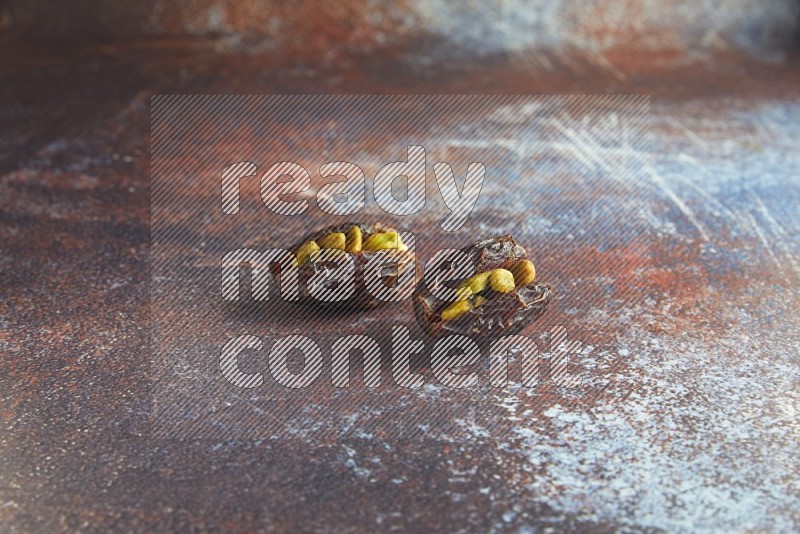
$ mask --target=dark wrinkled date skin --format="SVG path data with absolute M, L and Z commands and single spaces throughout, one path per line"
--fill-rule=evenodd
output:
M 345 300 L 331 302 L 315 299 L 310 292 L 310 285 L 312 277 L 319 272 L 334 267 L 328 262 L 317 262 L 298 265 L 299 277 L 299 303 L 320 306 L 336 307 L 342 309 L 364 309 L 378 306 L 387 302 L 376 298 L 368 291 L 365 280 L 365 273 L 369 257 L 380 251 L 362 251 L 354 253 L 342 252 L 350 255 L 353 259 L 355 274 L 355 289 L 352 295 Z M 327 227 L 312 232 L 296 242 L 289 250 L 296 256 L 301 246 L 311 240 L 317 241 L 332 233 L 347 233 L 353 226 L 357 226 L 361 230 L 364 241 L 372 234 L 397 231 L 393 228 L 379 223 L 355 223 L 351 222 Z M 391 269 L 380 276 L 382 283 L 387 287 L 395 287 L 400 273 L 408 269 L 417 269 L 414 256 L 409 252 L 392 251 L 398 261 L 390 263 L 397 265 L 397 269 Z M 273 265 L 271 269 L 271 273 L 277 285 L 281 284 L 281 270 L 279 265 Z
M 452 334 L 459 334 L 479 339 L 490 339 L 517 333 L 541 317 L 548 308 L 553 297 L 553 290 L 549 284 L 539 281 L 518 287 L 507 293 L 499 293 L 492 295 L 481 305 L 452 320 L 442 321 L 441 312 L 451 303 L 443 301 L 432 295 L 423 279 L 418 284 L 412 297 L 416 321 L 429 335 L 436 337 Z M 500 268 L 506 269 L 520 259 L 527 259 L 527 253 L 511 236 L 506 235 L 477 242 L 462 249 L 471 259 L 475 274 Z M 454 288 L 461 280 L 456 280 L 452 284 Z

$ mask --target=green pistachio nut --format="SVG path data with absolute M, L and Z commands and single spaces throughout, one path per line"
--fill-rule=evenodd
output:
M 489 277 L 489 286 L 495 291 L 502 293 L 506 293 L 514 290 L 515 286 L 515 280 L 513 274 L 509 271 L 505 269 L 493 269 Z
M 488 271 L 476 274 L 465 280 L 459 284 L 458 288 L 469 288 L 472 294 L 476 294 L 486 289 L 489 283 L 488 281 L 491 271 Z
M 471 308 L 470 304 L 468 300 L 462 300 L 453 303 L 446 307 L 441 313 L 441 317 L 442 321 L 450 321 L 458 318 L 469 312 Z
M 346 242 L 346 237 L 344 233 L 332 233 L 325 236 L 318 240 L 317 245 L 322 249 L 332 249 L 345 250 Z
M 458 286 L 455 291 L 456 301 L 460 301 L 465 300 L 472 296 L 472 290 L 467 286 L 462 287 Z
M 309 259 L 310 255 L 316 251 L 320 250 L 320 248 L 316 242 L 312 240 L 305 243 L 298 248 L 296 256 L 298 265 L 303 265 L 307 263 Z
M 536 277 L 536 271 L 533 263 L 526 259 L 521 259 L 512 264 L 509 269 L 512 273 L 517 287 L 524 286 L 533 283 Z
M 488 299 L 482 296 L 478 295 L 477 295 L 473 297 L 472 302 L 472 308 L 476 308 L 482 305 L 487 302 Z
M 408 250 L 407 246 L 403 244 L 397 232 L 393 231 L 388 232 L 381 232 L 370 235 L 363 243 L 363 251 L 376 251 L 390 249 L 396 249 L 402 251 L 406 251 Z
M 353 226 L 347 233 L 346 237 L 344 250 L 349 253 L 358 253 L 362 251 L 362 232 L 359 226 Z

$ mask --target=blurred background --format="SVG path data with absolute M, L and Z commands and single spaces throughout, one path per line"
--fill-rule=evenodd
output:
M 639 55 L 651 55 L 650 64 L 684 63 L 704 59 L 715 53 L 736 52 L 758 59 L 780 61 L 797 45 L 797 4 L 787 0 L 756 1 L 752 0 L 706 1 L 695 2 L 642 0 L 602 1 L 539 1 L 491 0 L 486 2 L 408 1 L 353 1 L 322 3 L 305 1 L 277 2 L 191 0 L 149 0 L 133 3 L 116 3 L 82 0 L 65 5 L 46 1 L 9 1 L 3 9 L 3 29 L 8 35 L 76 43 L 120 42 L 159 38 L 189 38 L 215 42 L 216 48 L 255 52 L 274 52 L 324 63 L 355 53 L 399 52 L 418 53 L 421 61 L 450 58 L 473 59 L 492 56 L 505 57 L 519 53 L 536 52 L 559 57 L 571 54 L 588 58 L 610 57 L 600 63 L 627 63 Z
M 0 91 L 4 104 L 0 168 L 8 170 L 58 138 L 63 142 L 127 108 L 127 123 L 116 126 L 130 131 L 149 95 L 156 93 L 386 92 L 523 93 L 648 93 L 675 96 L 742 94 L 782 95 L 796 80 L 799 4 L 791 0 L 663 1 L 639 0 L 438 2 L 434 1 L 274 2 L 179 0 L 110 3 L 84 0 L 67 3 L 7 0 L 0 8 L 0 37 L 4 82 Z
M 499 0 L 455 2 L 441 0 L 312 2 L 149 0 L 134 2 L 7 0 L 0 3 L 0 479 L 0 523 L 6 531 L 324 530 L 357 531 L 380 529 L 470 531 L 593 530 L 795 531 L 800 528 L 799 364 L 800 200 L 800 4 L 790 0 Z M 531 400 L 516 390 L 485 399 L 459 416 L 457 433 L 429 427 L 399 442 L 358 428 L 356 415 L 347 439 L 313 444 L 295 436 L 255 442 L 160 442 L 149 439 L 150 97 L 166 93 L 438 93 L 651 94 L 651 172 L 645 212 L 653 245 L 643 267 L 630 275 L 647 282 L 646 308 L 591 319 L 615 340 L 626 365 L 615 380 L 633 385 L 589 411 L 554 405 L 535 417 L 524 415 Z M 501 436 L 487 432 L 480 421 L 503 416 L 510 430 Z

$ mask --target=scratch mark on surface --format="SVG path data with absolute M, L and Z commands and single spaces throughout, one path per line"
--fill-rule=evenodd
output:
M 692 181 L 680 176 L 681 181 L 696 191 L 700 196 L 718 209 L 732 220 L 738 222 L 740 218 L 719 200 L 710 194 L 704 189 Z M 680 159 L 687 161 L 704 173 L 708 171 L 693 157 L 685 153 L 680 153 Z
M 780 271 L 783 271 L 783 266 L 780 261 L 775 254 L 772 248 L 766 235 L 763 230 L 758 224 L 756 220 L 751 213 L 746 213 L 747 216 L 751 223 L 753 229 Z
M 622 82 L 627 81 L 627 76 L 612 63 L 602 54 L 598 52 L 596 52 L 590 57 L 594 58 L 596 64 L 609 72 L 618 80 Z
M 765 220 L 773 227 L 777 234 L 783 238 L 787 238 L 788 236 L 784 227 L 778 222 L 758 195 L 750 189 L 749 193 L 755 201 L 759 209 Z M 800 266 L 794 256 L 785 244 L 783 240 L 779 240 L 780 247 L 788 258 L 794 270 L 797 274 L 800 274 Z
M 705 241 L 711 241 L 710 237 L 705 229 L 700 223 L 698 219 L 688 205 L 669 188 L 663 179 L 652 166 L 648 165 L 647 169 L 653 180 L 656 184 L 664 193 L 678 208 L 697 230 Z
M 688 128 L 684 124 L 673 117 L 666 117 L 667 122 L 671 124 L 684 132 L 689 139 L 699 146 L 705 151 L 710 151 L 711 149 L 710 145 L 701 138 L 693 131 Z
M 575 129 L 567 127 L 561 120 L 554 120 L 550 123 L 566 137 L 573 141 L 574 144 L 570 146 L 570 152 L 584 163 L 590 170 L 599 167 L 605 170 L 611 178 L 616 178 L 617 174 L 616 170 L 602 157 L 603 147 L 599 145 L 589 136 L 584 135 L 580 133 Z

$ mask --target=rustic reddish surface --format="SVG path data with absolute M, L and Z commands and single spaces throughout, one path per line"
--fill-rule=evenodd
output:
M 513 452 L 531 446 L 529 439 L 422 433 L 388 441 L 379 435 L 321 442 L 292 438 L 210 443 L 152 439 L 148 423 L 152 377 L 149 362 L 149 97 L 165 93 L 429 93 L 647 93 L 653 95 L 655 149 L 668 163 L 685 149 L 685 123 L 703 141 L 695 186 L 678 190 L 695 221 L 665 196 L 651 205 L 659 224 L 645 271 L 600 273 L 643 285 L 652 301 L 651 312 L 608 322 L 604 334 L 616 336 L 633 352 L 652 355 L 653 370 L 639 367 L 618 371 L 634 384 L 612 400 L 642 409 L 660 429 L 644 432 L 664 458 L 691 458 L 724 444 L 713 461 L 734 466 L 708 475 L 688 469 L 686 480 L 727 486 L 735 496 L 746 496 L 768 483 L 770 513 L 757 516 L 750 528 L 785 529 L 798 526 L 797 497 L 797 396 L 798 301 L 796 164 L 789 151 L 784 115 L 797 119 L 800 76 L 796 58 L 771 65 L 730 52 L 716 55 L 710 64 L 658 67 L 655 54 L 623 54 L 614 73 L 580 58 L 542 74 L 514 61 L 493 60 L 423 64 L 405 61 L 415 50 L 399 47 L 376 56 L 350 55 L 333 62 L 297 62 L 293 56 L 214 50 L 214 41 L 168 38 L 59 49 L 7 39 L 0 53 L 0 219 L 2 300 L 0 304 L 0 519 L 11 531 L 220 529 L 331 530 L 357 531 L 389 528 L 489 530 L 529 526 L 608 530 L 621 526 L 670 528 L 693 503 L 679 503 L 655 521 L 637 518 L 623 492 L 615 514 L 591 500 L 593 486 L 571 493 L 569 477 L 558 478 L 558 456 L 539 462 Z M 716 412 L 720 403 L 696 377 L 731 369 L 729 396 L 742 403 L 741 419 Z M 729 141 L 741 148 L 733 158 L 749 175 L 726 183 L 703 158 Z M 741 464 L 752 457 L 767 480 L 728 480 L 735 473 L 754 474 Z M 585 250 L 607 266 L 634 251 Z M 632 480 L 601 469 L 586 473 L 586 480 Z M 765 454 L 788 453 L 781 467 L 753 452 L 752 443 Z M 565 438 L 578 456 L 590 446 L 571 434 Z M 530 421 L 530 427 L 569 433 L 556 423 Z M 643 473 L 632 491 L 646 494 L 652 479 Z M 785 158 L 758 160 L 771 143 Z M 665 396 L 670 384 L 686 385 L 679 399 Z M 745 400 L 764 407 L 761 413 L 745 414 Z M 669 359 L 701 365 L 670 370 Z M 486 418 L 498 409 L 487 396 Z M 761 194 L 764 211 L 746 191 Z M 741 443 L 726 442 L 739 429 Z M 537 486 L 542 479 L 559 486 Z M 649 429 L 646 420 L 631 425 Z

